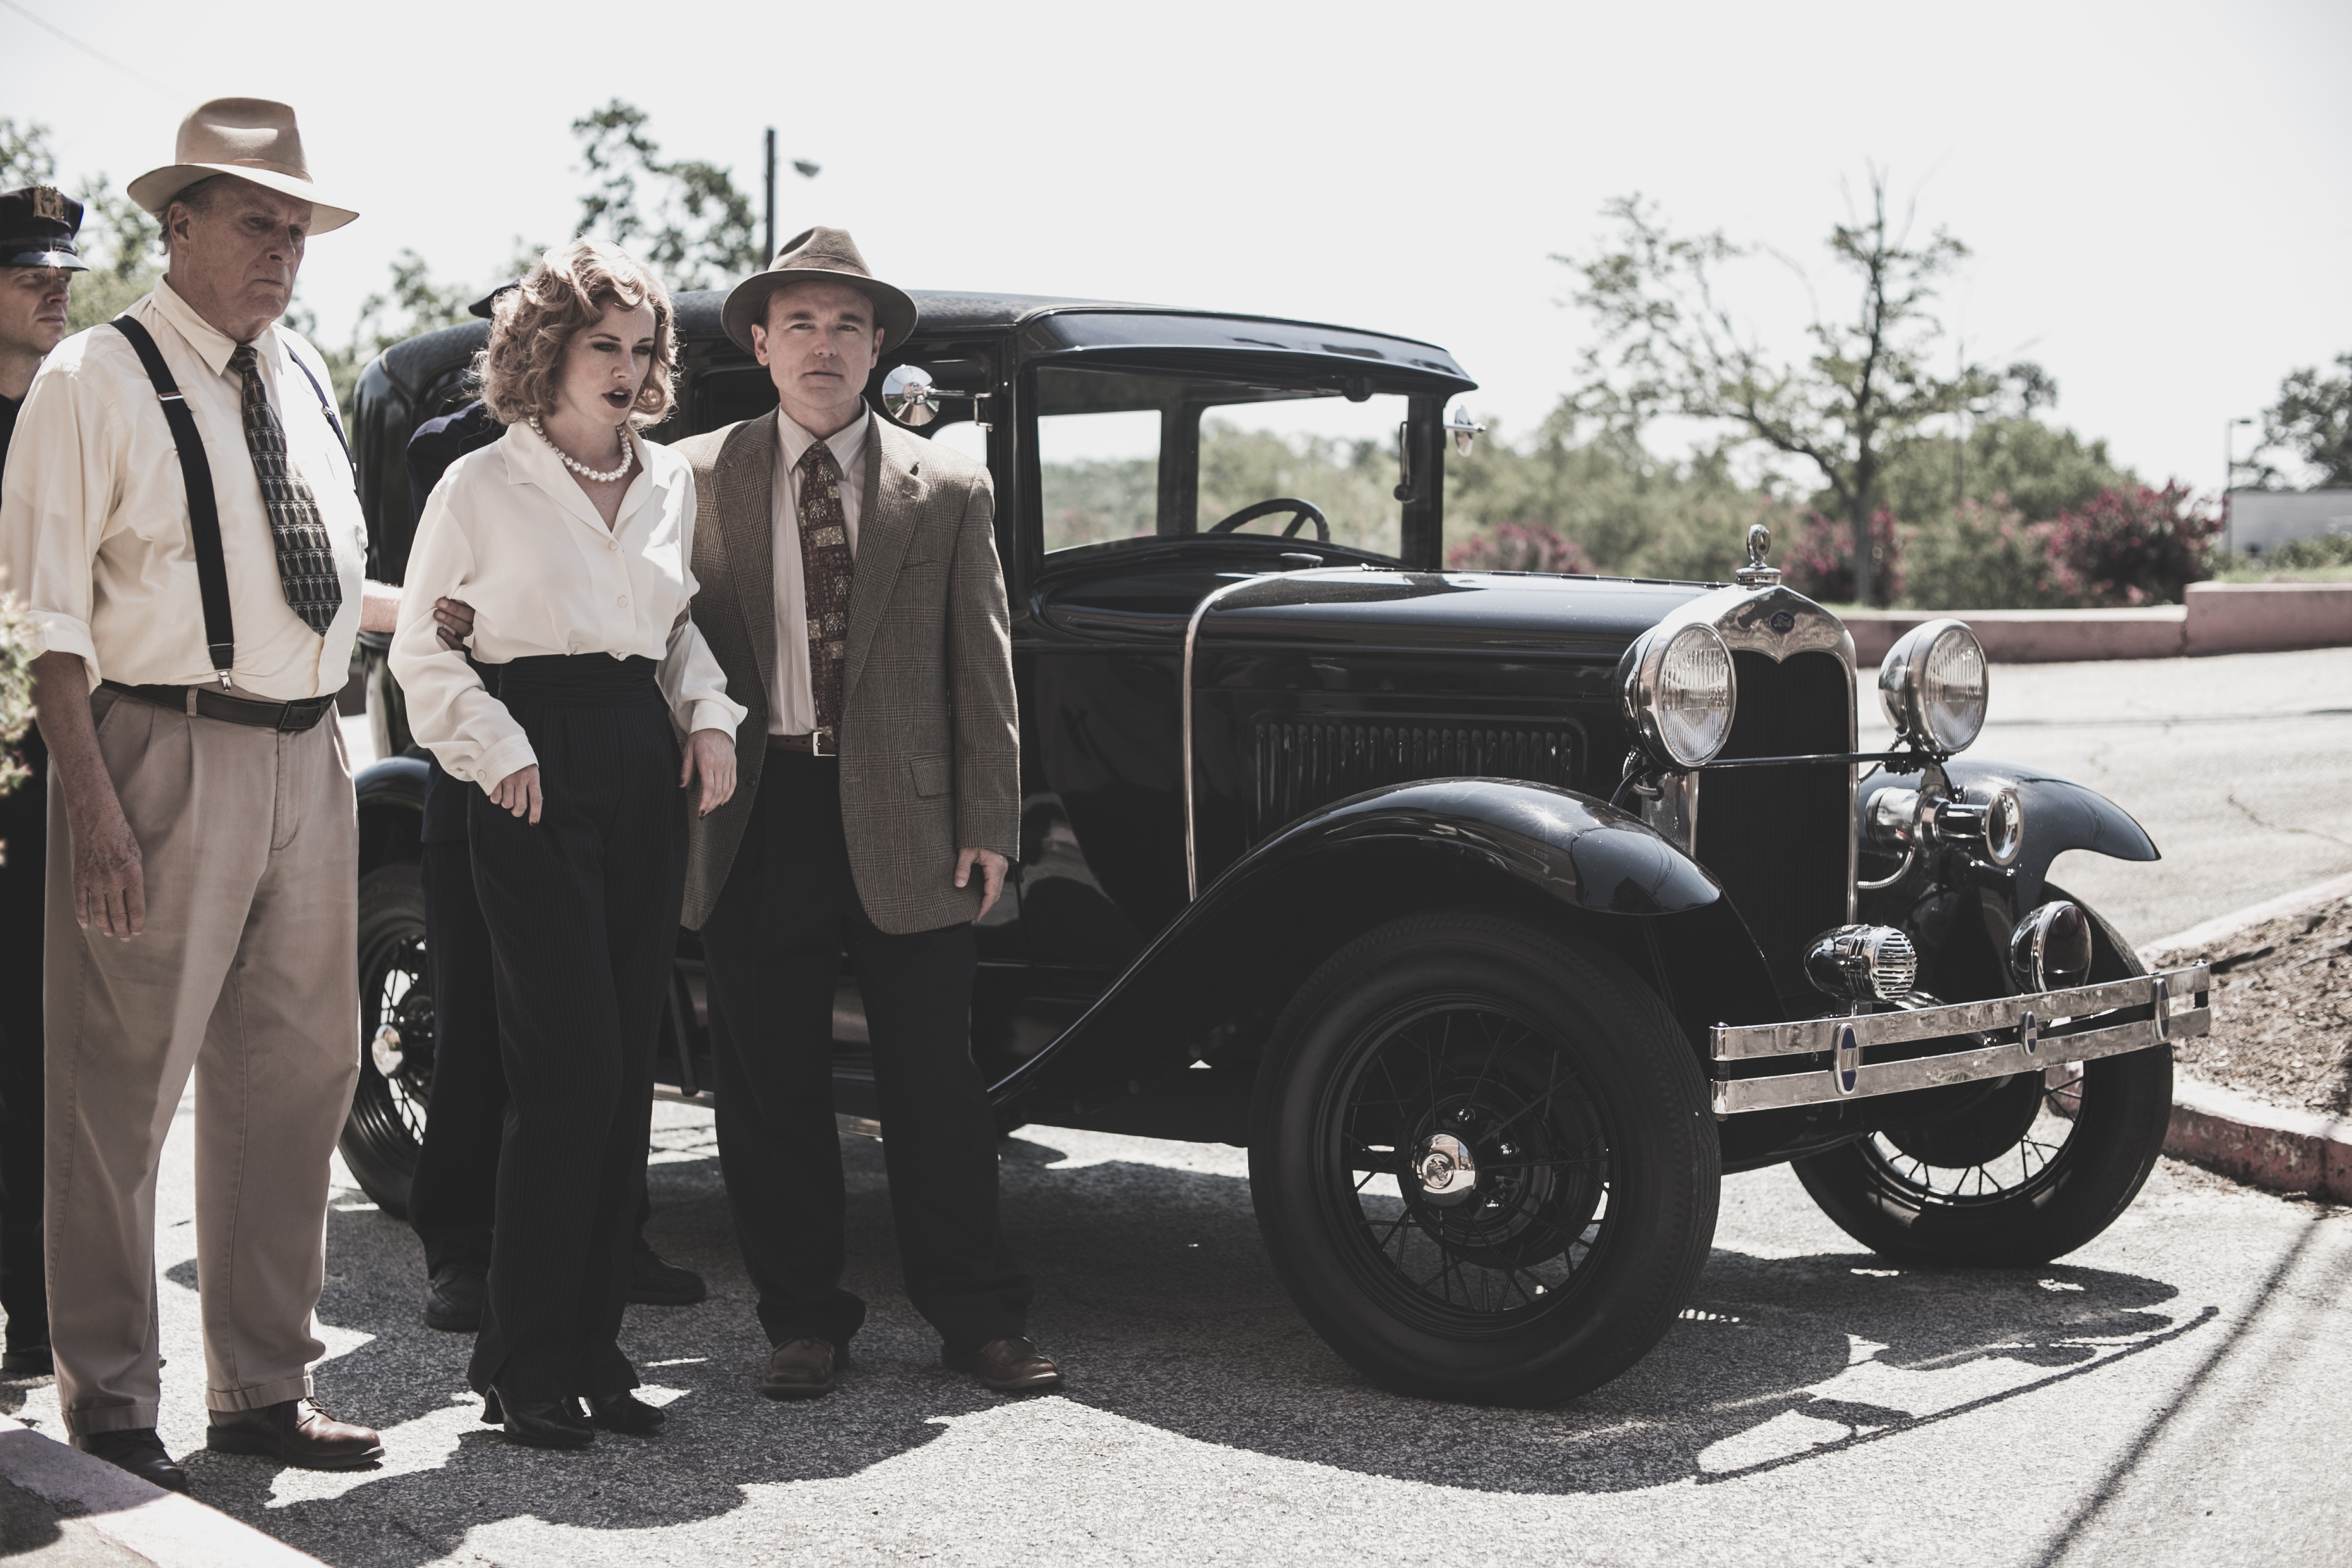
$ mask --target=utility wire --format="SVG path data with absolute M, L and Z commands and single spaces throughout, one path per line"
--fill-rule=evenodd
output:
M 0 0 L 0 5 L 4 5 L 69 45 L 96 59 L 110 66 L 158 92 L 169 97 L 173 95 L 173 90 L 68 33 L 28 9 L 17 0 Z

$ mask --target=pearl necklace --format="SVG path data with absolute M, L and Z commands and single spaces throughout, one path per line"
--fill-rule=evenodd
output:
M 529 425 L 555 453 L 565 466 L 582 477 L 594 482 L 608 483 L 619 480 L 628 473 L 635 460 L 634 450 L 624 438 L 623 462 L 609 472 L 595 469 L 572 457 L 552 440 L 544 430 L 539 416 L 533 413 L 529 418 Z

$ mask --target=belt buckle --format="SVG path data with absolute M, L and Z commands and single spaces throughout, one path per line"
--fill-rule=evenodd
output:
M 815 756 L 839 756 L 837 744 L 833 744 L 834 737 L 831 727 L 820 727 L 810 731 L 811 755 Z

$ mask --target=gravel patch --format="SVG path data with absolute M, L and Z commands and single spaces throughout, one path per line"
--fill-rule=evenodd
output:
M 2337 1117 L 2352 1113 L 2352 899 L 2255 927 L 2231 938 L 2214 953 L 2213 1027 L 2209 1035 L 2182 1041 L 2176 1046 L 2176 1066 L 2187 1075 L 2271 1103 Z

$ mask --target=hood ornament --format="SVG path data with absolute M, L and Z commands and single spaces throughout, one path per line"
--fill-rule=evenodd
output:
M 1734 581 L 1742 587 L 1754 588 L 1777 585 L 1782 577 L 1780 570 L 1765 563 L 1772 542 L 1769 528 L 1759 522 L 1751 524 L 1747 530 L 1746 542 L 1748 563 L 1734 573 Z

